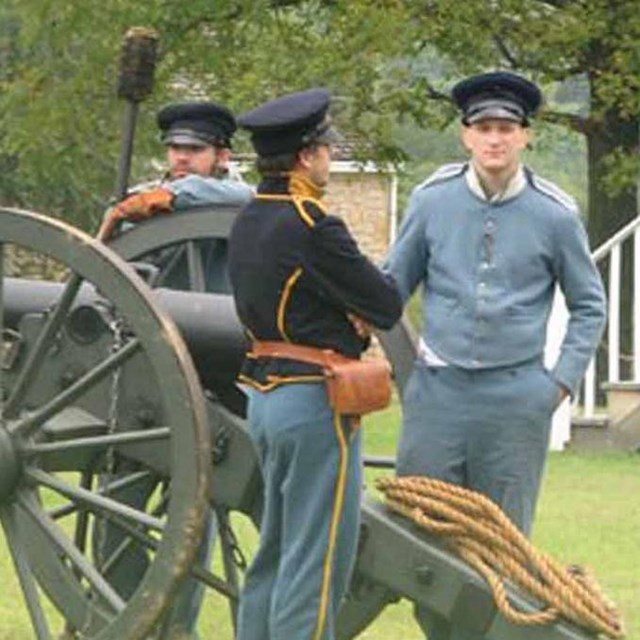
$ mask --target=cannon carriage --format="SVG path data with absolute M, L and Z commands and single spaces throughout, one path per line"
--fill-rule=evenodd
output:
M 64 223 L 33 213 L 0 209 L 0 248 L 16 245 L 51 257 L 69 272 L 64 283 L 3 276 L 0 294 L 3 346 L 0 374 L 3 402 L 0 436 L 0 518 L 32 624 L 25 637 L 52 638 L 60 631 L 48 615 L 52 605 L 64 619 L 69 637 L 108 639 L 167 637 L 163 624 L 178 585 L 189 575 L 229 599 L 229 615 L 234 618 L 241 582 L 237 543 L 230 514 L 239 511 L 259 526 L 261 506 L 261 479 L 254 452 L 244 426 L 244 400 L 234 381 L 246 344 L 228 291 L 212 292 L 207 283 L 209 243 L 224 242 L 236 212 L 228 209 L 190 211 L 150 221 L 121 234 L 107 247 Z M 584 639 L 596 636 L 563 621 L 537 628 L 510 625 L 497 610 L 487 586 L 478 575 L 433 538 L 367 495 L 363 502 L 359 553 L 351 591 L 338 620 L 338 636 L 345 639 L 356 637 L 390 603 L 403 597 L 430 606 L 446 616 L 463 616 L 470 628 L 485 632 L 490 639 Z M 404 322 L 380 337 L 401 392 L 415 355 L 410 327 Z M 194 561 L 207 509 L 212 508 L 220 522 L 221 575 Z M 124 595 L 113 586 L 110 574 L 120 554 L 134 546 L 147 558 L 137 589 Z M 125 489 L 153 482 L 153 498 L 138 507 L 118 498 Z M 119 530 L 123 541 L 106 555 L 100 544 L 104 523 Z M 536 608 L 534 602 L 514 590 L 510 596 L 524 609 Z M 366 459 L 368 465 L 392 466 L 392 462 Z

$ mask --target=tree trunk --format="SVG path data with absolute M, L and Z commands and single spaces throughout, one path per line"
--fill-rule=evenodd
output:
M 638 185 L 632 185 L 618 194 L 611 196 L 605 191 L 601 178 L 603 172 L 602 165 L 603 158 L 616 149 L 622 149 L 631 153 L 638 148 L 639 138 L 639 128 L 638 121 L 623 120 L 617 113 L 608 112 L 602 121 L 591 127 L 587 134 L 588 172 L 589 195 L 588 223 L 592 245 L 594 249 L 638 215 Z
M 602 162 L 605 156 L 615 149 L 621 149 L 630 152 L 638 147 L 639 135 L 638 120 L 625 120 L 618 114 L 610 111 L 605 114 L 602 120 L 591 127 L 587 134 L 589 199 L 588 220 L 592 249 L 599 246 L 638 215 L 638 185 L 632 185 L 616 195 L 608 195 L 602 183 Z M 628 379 L 632 376 L 631 363 L 633 332 L 632 301 L 633 273 L 633 248 L 631 242 L 627 242 L 623 249 L 622 260 L 620 319 L 620 349 L 622 356 L 620 362 L 620 371 L 621 379 Z M 606 373 L 607 352 L 604 346 L 600 351 L 598 377 L 602 382 Z M 608 288 L 608 269 L 609 261 L 605 260 L 599 267 Z

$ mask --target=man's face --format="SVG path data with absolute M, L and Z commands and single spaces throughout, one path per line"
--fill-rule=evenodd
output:
M 529 130 L 518 123 L 507 120 L 495 119 L 486 119 L 464 127 L 462 133 L 462 138 L 465 148 L 469 151 L 476 166 L 487 173 L 507 173 L 516 169 L 520 161 L 521 154 L 528 144 L 530 137 Z
M 185 145 L 168 145 L 167 150 L 167 156 L 169 168 L 169 173 L 172 178 L 177 178 L 193 174 L 204 176 L 211 176 L 226 169 L 230 158 L 230 150 L 225 148 L 219 148 L 209 145 L 205 146 Z
M 332 154 L 330 145 L 320 145 L 307 149 L 303 149 L 300 156 L 300 161 L 307 170 L 309 178 L 319 187 L 323 188 L 328 184 L 331 165 L 331 156 Z

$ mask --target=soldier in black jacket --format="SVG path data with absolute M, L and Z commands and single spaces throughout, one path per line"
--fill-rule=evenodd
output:
M 230 235 L 229 270 L 238 314 L 255 346 L 266 342 L 331 349 L 350 358 L 358 358 L 368 344 L 367 327 L 390 328 L 401 316 L 400 296 L 392 277 L 383 274 L 361 253 L 342 220 L 325 212 L 321 199 L 329 177 L 332 143 L 336 139 L 328 115 L 330 92 L 322 89 L 313 89 L 275 99 L 238 118 L 239 125 L 249 130 L 258 156 L 257 167 L 262 176 L 256 199 L 239 215 Z M 335 614 L 347 587 L 357 544 L 361 479 L 360 434 L 352 417 L 336 414 L 329 405 L 321 367 L 291 358 L 263 355 L 257 347 L 247 355 L 240 377 L 249 395 L 248 424 L 260 458 L 265 485 L 265 503 L 259 550 L 248 572 L 240 607 L 238 640 L 332 640 Z

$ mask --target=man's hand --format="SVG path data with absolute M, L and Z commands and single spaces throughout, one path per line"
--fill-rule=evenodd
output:
M 163 188 L 158 188 L 132 195 L 119 202 L 108 214 L 100 230 L 98 237 L 102 240 L 109 238 L 120 221 L 125 220 L 136 222 L 147 219 L 159 213 L 167 213 L 171 211 L 174 195 L 170 190 Z
M 564 400 L 566 398 L 570 395 L 570 391 L 565 387 L 561 385 L 560 386 L 559 394 L 558 398 L 557 405 L 560 405 Z
M 347 313 L 347 317 L 351 323 L 355 330 L 357 334 L 360 338 L 365 339 L 370 337 L 372 333 L 372 329 L 371 325 L 357 315 L 351 313 Z

